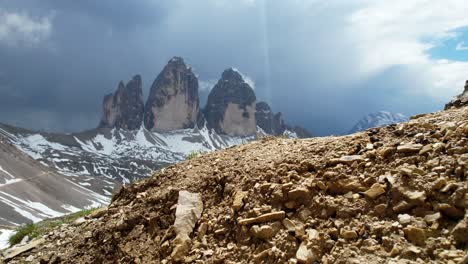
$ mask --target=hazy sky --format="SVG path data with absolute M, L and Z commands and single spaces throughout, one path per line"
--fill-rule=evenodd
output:
M 25 127 L 55 131 L 78 131 L 97 126 L 101 113 L 102 95 L 114 91 L 119 80 L 127 81 L 135 74 L 142 74 L 146 95 L 153 80 L 172 56 L 182 56 L 198 75 L 205 95 L 227 67 L 236 67 L 253 82 L 258 99 L 268 101 L 276 112 L 281 110 L 289 123 L 302 125 L 316 135 L 345 132 L 365 114 L 381 110 L 400 112 L 407 115 L 441 109 L 450 98 L 462 91 L 464 80 L 468 78 L 468 2 L 464 0 L 355 0 L 308 0 L 215 0 L 195 1 L 173 0 L 162 1 L 152 0 L 0 0 L 0 121 Z

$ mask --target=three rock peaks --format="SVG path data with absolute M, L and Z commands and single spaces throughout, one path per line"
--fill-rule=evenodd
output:
M 309 136 L 305 130 L 297 127 L 291 129 L 285 125 L 280 113 L 273 114 L 268 104 L 264 102 L 257 103 L 254 91 L 237 70 L 231 68 L 224 71 L 220 79 L 211 91 L 208 97 L 207 104 L 204 109 L 200 109 L 199 95 L 198 90 L 199 86 L 197 77 L 180 57 L 174 57 L 168 63 L 152 84 L 147 102 L 144 103 L 141 77 L 137 75 L 125 85 L 122 81 L 118 85 L 116 92 L 105 96 L 103 102 L 103 116 L 99 128 L 113 128 L 133 130 L 138 129 L 143 125 L 148 130 L 158 132 L 166 132 L 206 125 L 209 129 L 213 130 L 217 133 L 233 136 L 247 136 L 254 135 L 257 131 L 257 125 L 267 134 L 276 135 L 282 134 L 288 129 L 299 132 L 299 136 Z

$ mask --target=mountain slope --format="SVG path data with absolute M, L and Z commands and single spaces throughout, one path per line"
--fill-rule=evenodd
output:
M 385 111 L 381 111 L 369 114 L 364 117 L 355 124 L 352 129 L 349 130 L 348 135 L 356 132 L 363 131 L 370 128 L 379 127 L 387 125 L 399 123 L 408 121 L 407 117 L 401 114 L 396 114 Z
M 380 128 L 347 136 L 300 139 L 267 138 L 243 145 L 211 153 L 163 169 L 148 179 L 121 189 L 114 197 L 109 207 L 80 224 L 61 227 L 35 243 L 30 250 L 13 258 L 9 263 L 22 263 L 25 259 L 46 262 L 57 259 L 62 262 L 99 263 L 333 263 L 459 263 L 467 252 L 468 219 L 466 215 L 468 183 L 466 179 L 468 168 L 468 107 L 419 116 L 406 123 Z
M 100 190 L 104 187 L 94 179 L 90 178 L 73 179 L 59 174 L 29 157 L 20 151 L 6 139 L 0 135 L 0 225 L 15 225 L 57 216 L 76 211 L 86 207 L 94 207 L 108 204 L 109 199 L 95 191 L 92 188 Z M 113 182 L 107 183 L 113 186 Z
M 96 129 L 81 133 L 71 134 L 61 134 L 41 133 L 0 124 L 0 136 L 2 134 L 21 150 L 45 165 L 56 169 L 63 174 L 71 176 L 94 176 L 111 179 L 116 179 L 122 183 L 126 183 L 149 176 L 151 172 L 167 165 L 184 160 L 186 156 L 193 152 L 204 152 L 211 151 L 250 141 L 256 137 L 233 137 L 214 133 L 205 127 L 201 129 L 195 128 L 162 133 L 151 132 L 143 128 L 136 130 L 112 129 L 108 128 Z M 108 189 L 105 193 L 110 194 Z

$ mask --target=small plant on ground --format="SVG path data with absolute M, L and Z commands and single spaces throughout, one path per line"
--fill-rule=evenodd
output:
M 53 229 L 64 224 L 73 222 L 77 219 L 88 215 L 92 212 L 99 208 L 94 208 L 90 209 L 87 209 L 63 216 L 62 217 L 45 220 L 37 223 L 32 223 L 24 225 L 18 228 L 15 234 L 12 235 L 9 239 L 9 245 L 12 246 L 17 244 L 21 242 L 23 238 L 27 236 L 31 239 L 41 236 L 45 235 Z
M 203 153 L 198 151 L 195 151 L 191 152 L 188 156 L 187 154 L 186 160 L 190 160 L 199 156 Z

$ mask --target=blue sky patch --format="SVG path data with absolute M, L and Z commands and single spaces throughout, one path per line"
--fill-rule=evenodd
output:
M 434 47 L 428 51 L 429 54 L 432 59 L 446 59 L 456 61 L 468 61 L 468 27 L 464 27 L 453 31 L 455 33 L 454 37 L 441 40 L 435 42 L 435 47 Z

